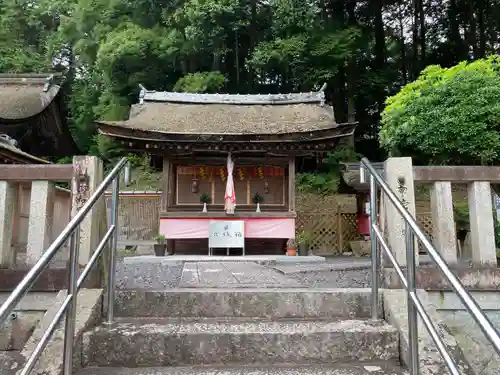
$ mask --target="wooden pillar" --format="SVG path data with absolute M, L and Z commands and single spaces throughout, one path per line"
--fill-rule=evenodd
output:
M 295 156 L 291 156 L 289 159 L 288 176 L 288 197 L 289 211 L 291 212 L 295 212 Z
M 163 159 L 162 185 L 161 204 L 161 212 L 167 212 L 170 201 L 169 200 L 171 187 L 170 186 L 170 175 L 172 171 L 170 158 L 165 155 Z
M 174 169 L 171 162 L 169 155 L 164 155 L 163 160 L 162 183 L 161 204 L 161 208 L 160 213 L 164 213 L 168 211 L 169 206 L 172 202 L 173 180 L 172 177 L 174 173 Z M 170 254 L 175 254 L 175 239 L 167 239 L 167 249 Z

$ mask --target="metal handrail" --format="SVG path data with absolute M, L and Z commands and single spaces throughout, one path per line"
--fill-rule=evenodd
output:
M 498 355 L 500 355 L 500 334 L 493 326 L 490 320 L 483 313 L 477 303 L 461 282 L 453 273 L 440 253 L 432 244 L 419 226 L 416 221 L 382 177 L 375 169 L 368 159 L 364 158 L 361 161 L 361 183 L 365 182 L 365 168 L 370 174 L 370 224 L 372 267 L 372 318 L 377 320 L 379 303 L 378 278 L 379 263 L 378 252 L 378 242 L 394 267 L 398 276 L 407 292 L 409 344 L 409 364 L 410 375 L 418 375 L 420 365 L 418 347 L 418 314 L 424 324 L 451 373 L 455 375 L 460 375 L 460 371 L 449 354 L 441 337 L 417 294 L 416 288 L 415 237 L 424 247 L 430 257 L 457 294 L 484 334 L 493 346 Z M 377 196 L 378 186 L 403 218 L 405 223 L 405 235 L 407 268 L 405 276 L 395 257 L 392 253 L 377 223 Z
M 114 319 L 113 305 L 114 301 L 117 236 L 118 201 L 119 191 L 119 176 L 121 171 L 127 163 L 127 158 L 122 158 L 97 188 L 60 234 L 26 275 L 0 307 L 0 326 L 4 324 L 18 304 L 34 284 L 41 274 L 48 266 L 58 250 L 70 239 L 68 269 L 68 294 L 31 354 L 19 375 L 29 375 L 34 367 L 57 327 L 61 318 L 65 315 L 64 347 L 63 360 L 63 375 L 71 375 L 73 370 L 73 350 L 77 302 L 77 294 L 83 283 L 111 239 L 111 244 L 109 254 L 109 265 L 107 285 L 107 300 L 108 304 L 107 323 L 111 324 Z M 111 210 L 112 212 L 111 223 L 106 233 L 100 242 L 80 276 L 78 278 L 79 234 L 79 226 L 103 195 L 111 183 L 113 185 Z

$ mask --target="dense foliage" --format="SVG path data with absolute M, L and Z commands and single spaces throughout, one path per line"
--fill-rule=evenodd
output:
M 386 97 L 398 91 L 401 86 L 414 79 L 425 66 L 433 64 L 449 67 L 472 57 L 479 58 L 495 52 L 500 26 L 500 0 L 416 0 L 412 2 L 401 0 L 136 0 L 5 0 L 0 5 L 0 72 L 41 72 L 55 69 L 64 73 L 67 79 L 71 128 L 83 152 L 100 153 L 104 148 L 96 139 L 93 118 L 120 119 L 127 117 L 129 105 L 137 100 L 139 82 L 149 89 L 201 92 L 266 93 L 316 89 L 327 81 L 327 99 L 334 106 L 337 121 L 359 120 L 357 139 L 362 151 L 372 158 L 381 157 L 373 151 L 378 129 L 379 117 Z M 474 157 L 488 160 L 495 156 L 481 153 Z
M 478 164 L 483 165 L 498 162 L 500 158 L 500 60 L 494 57 L 469 63 L 464 62 L 447 69 L 436 66 L 430 66 L 425 69 L 417 80 L 407 85 L 397 94 L 387 99 L 387 106 L 382 115 L 382 127 L 380 133 L 381 144 L 392 154 L 412 155 L 420 163 L 445 164 Z

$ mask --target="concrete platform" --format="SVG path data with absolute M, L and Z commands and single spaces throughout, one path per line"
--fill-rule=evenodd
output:
M 259 255 L 237 256 L 219 256 L 197 255 L 173 255 L 171 256 L 158 257 L 156 256 L 139 256 L 127 257 L 123 260 L 125 264 L 144 263 L 159 263 L 164 264 L 182 262 L 253 262 L 266 265 L 293 264 L 314 264 L 326 262 L 326 258 L 319 256 L 291 256 L 293 257 L 282 255 Z
M 278 264 L 323 264 L 326 258 L 320 257 L 255 256 L 236 257 L 226 256 L 189 256 L 180 255 L 163 257 L 149 256 L 127 257 L 117 264 L 116 283 L 118 289 L 153 289 L 157 290 L 181 287 L 190 288 L 274 288 L 278 287 L 289 288 L 300 287 L 302 283 L 272 268 Z
M 302 287 L 296 279 L 289 278 L 273 269 L 254 262 L 233 262 L 229 261 L 219 262 L 201 262 L 185 262 L 180 283 L 180 287 L 189 288 L 208 288 L 212 287 L 219 288 L 226 288 L 230 287 L 237 288 L 273 288 L 277 287 L 288 288 Z

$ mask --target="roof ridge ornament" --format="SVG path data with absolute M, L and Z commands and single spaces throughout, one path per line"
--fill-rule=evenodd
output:
M 153 91 L 145 90 L 139 97 L 140 103 L 147 102 L 164 102 L 194 104 L 220 104 L 243 105 L 269 105 L 292 104 L 321 104 L 324 99 L 324 92 L 307 92 L 283 94 L 250 94 L 246 95 L 226 94 L 199 94 L 180 92 L 158 91 Z
M 54 74 L 52 74 L 45 78 L 45 84 L 44 82 L 43 92 L 48 92 L 51 86 L 53 85 L 54 81 Z
M 327 85 L 326 81 L 322 86 L 319 91 L 320 97 L 320 104 L 322 108 L 325 104 L 326 99 L 325 94 L 325 92 Z
M 142 84 L 139 84 L 140 91 L 139 96 L 139 104 L 143 104 L 144 102 L 144 98 L 146 94 L 147 90 Z
M 0 136 L 0 142 L 4 144 L 8 144 L 10 146 L 17 148 L 18 143 L 15 139 L 4 133 L 1 133 Z

